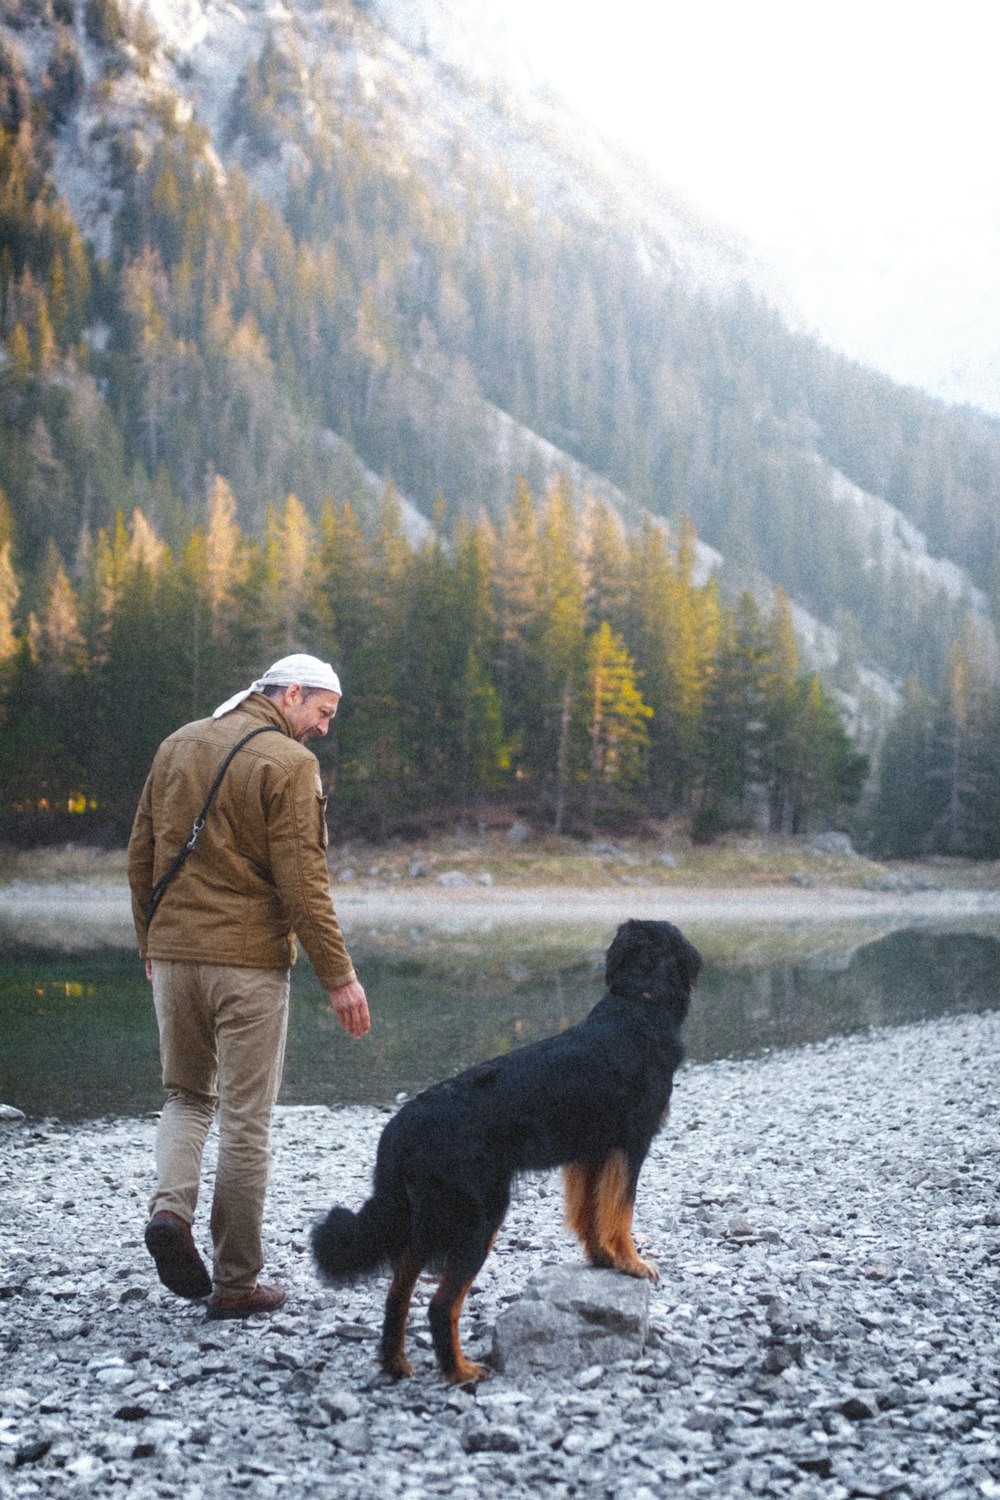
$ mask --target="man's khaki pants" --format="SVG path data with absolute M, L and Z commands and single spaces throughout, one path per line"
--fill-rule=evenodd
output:
M 163 1083 L 168 1095 L 159 1120 L 156 1141 L 157 1188 L 149 1206 L 151 1213 L 167 1210 L 192 1223 L 195 1217 L 204 1144 L 217 1109 L 219 1122 L 219 1143 L 210 1226 L 214 1250 L 213 1285 L 216 1294 L 229 1297 L 252 1293 L 263 1265 L 261 1226 L 271 1158 L 269 1139 L 271 1113 L 281 1081 L 287 1028 L 290 971 L 154 960 L 152 964 L 153 995 L 159 1030 Z

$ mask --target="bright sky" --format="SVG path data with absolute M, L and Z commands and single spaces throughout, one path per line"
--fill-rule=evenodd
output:
M 776 267 L 810 325 L 850 355 L 954 399 L 967 399 L 1000 412 L 1000 148 L 996 77 L 1000 52 L 1000 7 L 995 0 L 622 0 L 600 4 L 567 0 L 500 0 L 509 26 L 529 40 L 534 61 L 575 104 L 649 156 L 670 182 L 719 219 L 745 234 Z

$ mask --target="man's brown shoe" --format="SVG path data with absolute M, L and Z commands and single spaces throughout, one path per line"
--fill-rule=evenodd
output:
M 284 1303 L 286 1295 L 281 1287 L 258 1284 L 251 1294 L 240 1297 L 224 1297 L 214 1294 L 207 1303 L 206 1313 L 207 1319 L 234 1319 L 243 1318 L 260 1313 L 271 1313 Z
M 194 1242 L 190 1225 L 178 1215 L 168 1211 L 160 1211 L 149 1220 L 145 1232 L 145 1243 L 155 1262 L 160 1280 L 169 1290 L 182 1297 L 196 1300 L 208 1296 L 212 1289 L 211 1278 Z

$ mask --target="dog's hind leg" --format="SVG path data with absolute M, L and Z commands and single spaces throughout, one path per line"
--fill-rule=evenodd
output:
M 634 1191 L 625 1154 L 615 1150 L 597 1167 L 575 1163 L 563 1168 L 568 1223 L 581 1240 L 588 1258 L 595 1266 L 612 1268 L 630 1276 L 655 1281 L 659 1279 L 655 1267 L 638 1256 L 631 1230 L 634 1202 Z
M 393 1278 L 387 1295 L 380 1349 L 380 1362 L 384 1371 L 397 1379 L 410 1375 L 412 1368 L 405 1354 L 405 1332 L 413 1290 L 422 1268 L 422 1261 L 408 1248 L 392 1260 Z
M 468 1250 L 460 1255 L 451 1254 L 445 1261 L 441 1280 L 428 1308 L 433 1344 L 441 1371 L 449 1382 L 460 1383 L 482 1380 L 490 1373 L 485 1366 L 468 1360 L 463 1353 L 459 1341 L 458 1322 L 467 1293 L 493 1245 L 496 1235 L 494 1230 L 480 1253 Z

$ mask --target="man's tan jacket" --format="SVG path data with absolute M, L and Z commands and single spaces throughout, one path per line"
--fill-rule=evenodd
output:
M 324 989 L 335 989 L 356 977 L 331 902 L 326 850 L 325 804 L 316 756 L 291 736 L 290 726 L 274 702 L 256 692 L 230 714 L 185 725 L 160 744 L 142 794 L 128 847 L 128 873 L 136 932 L 142 957 L 266 968 L 285 968 L 295 961 L 295 936 L 300 940 Z M 268 723 L 280 732 L 257 735 L 238 751 L 226 770 L 193 851 L 167 888 L 147 933 L 147 912 L 153 888 L 187 840 L 225 755 L 249 731 Z

